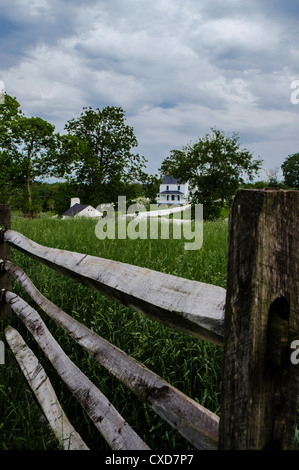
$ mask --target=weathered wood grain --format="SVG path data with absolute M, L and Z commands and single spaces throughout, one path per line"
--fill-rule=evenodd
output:
M 218 444 L 218 432 L 219 418 L 215 415 L 176 389 L 137 361 L 131 358 L 110 343 L 93 332 L 60 309 L 41 294 L 28 277 L 21 269 L 9 261 L 5 261 L 5 268 L 20 284 L 35 302 L 73 338 L 99 362 L 141 399 L 147 402 L 150 407 L 198 449 L 216 449 Z
M 88 448 L 80 436 L 71 424 L 64 412 L 58 400 L 57 396 L 47 375 L 44 369 L 32 351 L 27 345 L 19 333 L 9 325 L 5 330 L 5 337 L 24 374 L 42 409 L 44 414 L 48 421 L 51 428 L 60 444 L 64 450 L 88 450 Z
M 5 295 L 5 301 L 10 305 L 12 309 L 24 323 L 48 358 L 53 365 L 60 376 L 80 403 L 101 433 L 109 445 L 114 450 L 150 450 L 142 440 L 120 415 L 110 402 L 100 391 L 80 370 L 70 359 L 64 352 L 48 330 L 46 326 L 36 311 L 22 299 L 16 295 L 8 291 Z
M 0 204 L 0 290 L 11 290 L 12 286 L 10 274 L 2 269 L 2 261 L 6 259 L 11 259 L 11 249 L 9 245 L 2 240 L 2 236 L 5 229 L 11 229 L 11 215 L 10 206 L 6 204 Z M 0 321 L 3 320 L 8 321 L 10 313 L 10 309 L 8 305 L 0 302 Z
M 17 232 L 9 230 L 4 233 L 5 242 L 35 259 L 97 291 L 104 295 L 114 299 L 125 305 L 145 314 L 177 330 L 219 345 L 223 344 L 223 332 L 225 289 L 220 287 L 194 281 L 119 262 L 63 250 L 45 247 L 38 244 Z
M 299 191 L 284 191 L 240 190 L 236 195 L 230 215 L 227 279 L 227 292 L 225 322 L 225 339 L 223 353 L 222 383 L 219 436 L 219 449 L 257 450 L 262 449 L 293 449 L 297 406 L 299 369 L 291 361 L 291 342 L 299 339 Z

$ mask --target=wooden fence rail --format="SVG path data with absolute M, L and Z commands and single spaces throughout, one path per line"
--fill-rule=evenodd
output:
M 49 423 L 51 428 L 59 441 L 65 450 L 88 450 L 88 448 L 80 436 L 75 430 L 64 413 L 59 403 L 57 396 L 45 371 L 32 351 L 28 347 L 19 333 L 9 325 L 5 331 L 5 337 L 22 370 L 40 405 Z
M 64 312 L 40 293 L 21 269 L 15 266 L 9 261 L 5 261 L 5 268 L 16 279 L 35 302 L 79 344 L 86 350 L 100 363 L 142 400 L 146 402 L 151 408 L 179 432 L 197 448 L 217 448 L 219 418 L 209 411 L 177 390 L 144 366 L 80 323 Z M 11 293 L 6 292 L 6 300 L 13 310 L 16 310 L 14 298 Z
M 119 262 L 73 252 L 41 246 L 19 233 L 8 229 L 4 234 L 4 241 L 9 245 L 19 250 L 34 259 L 98 292 L 115 300 L 171 327 L 189 334 L 221 345 L 223 341 L 223 334 L 225 290 L 220 287 L 202 283 Z
M 16 279 L 34 301 L 76 341 L 134 393 L 198 449 L 263 449 L 268 448 L 291 449 L 294 445 L 298 391 L 298 367 L 290 361 L 292 341 L 299 340 L 299 250 L 298 246 L 299 218 L 299 191 L 240 190 L 237 194 L 230 214 L 227 283 L 227 289 L 160 273 L 147 269 L 91 256 L 42 246 L 9 228 L 7 206 L 0 206 L 0 224 L 7 228 L 2 234 L 0 287 L 4 288 L 2 310 L 2 317 L 8 318 L 8 311 L 3 311 L 3 304 L 8 305 L 22 320 L 46 354 L 60 375 L 113 449 L 149 449 L 102 394 L 68 358 L 52 336 L 35 310 L 11 291 L 11 278 Z M 223 347 L 222 384 L 220 418 L 177 390 L 144 366 L 72 318 L 43 296 L 23 271 L 9 260 L 8 247 L 12 247 L 85 285 L 90 288 L 177 330 Z M 27 371 L 26 354 L 34 364 L 34 371 L 38 366 L 18 333 L 8 326 L 6 330 L 6 337 L 23 370 Z M 61 439 L 65 446 L 86 446 L 70 427 Z M 27 380 L 31 383 L 30 373 L 26 372 Z M 68 419 L 59 411 L 62 421 Z

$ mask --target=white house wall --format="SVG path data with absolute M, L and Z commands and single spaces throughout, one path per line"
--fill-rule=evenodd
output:
M 178 190 L 178 186 L 180 187 L 179 191 L 181 191 L 186 197 L 188 194 L 189 183 L 185 183 L 183 184 L 161 184 L 160 187 L 160 192 L 167 191 L 167 186 L 169 189 L 169 191 L 174 191 Z
M 157 198 L 157 203 L 164 204 L 184 204 L 188 201 L 189 189 L 189 183 L 179 184 L 178 183 L 172 184 L 171 183 L 167 184 L 162 183 L 160 186 L 160 193 L 167 191 L 171 192 L 172 191 L 179 191 L 183 194 L 180 195 L 180 200 L 177 199 L 177 195 L 175 195 L 175 199 L 173 201 L 171 198 L 171 194 L 169 194 L 169 198 L 167 201 L 167 195 L 165 194 L 159 194 Z M 177 188 L 179 187 L 180 189 Z

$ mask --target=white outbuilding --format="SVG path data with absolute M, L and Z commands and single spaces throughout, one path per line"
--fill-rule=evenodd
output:
M 90 205 L 88 204 L 81 204 L 79 198 L 72 198 L 70 208 L 62 214 L 62 218 L 73 217 L 102 217 L 103 215 L 102 213 Z

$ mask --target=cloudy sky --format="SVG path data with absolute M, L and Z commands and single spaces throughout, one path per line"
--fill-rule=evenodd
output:
M 291 94 L 296 94 L 296 89 L 291 88 L 292 81 L 299 80 L 299 59 L 298 38 L 299 3 L 295 0 L 138 0 L 0 0 L 0 77 L 8 94 L 16 97 L 27 116 L 40 116 L 55 125 L 57 131 L 62 132 L 67 121 L 80 115 L 83 107 L 121 106 L 126 112 L 127 124 L 133 126 L 139 145 L 137 151 L 148 160 L 148 173 L 157 173 L 161 163 L 170 151 L 195 141 L 215 127 L 228 133 L 239 132 L 241 146 L 264 159 L 264 168 L 273 170 L 279 167 L 288 155 L 299 151 L 299 104 L 292 103 Z

